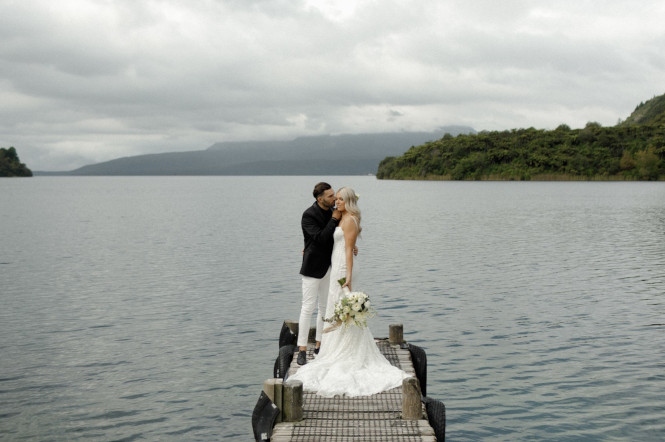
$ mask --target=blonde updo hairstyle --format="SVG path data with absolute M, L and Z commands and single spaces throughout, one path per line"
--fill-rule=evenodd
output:
M 357 204 L 358 197 L 353 189 L 349 187 L 343 187 L 338 190 L 338 193 L 341 197 L 345 204 L 345 210 L 355 217 L 357 221 L 358 229 L 359 234 L 362 230 L 362 227 L 360 226 L 361 216 L 361 212 Z

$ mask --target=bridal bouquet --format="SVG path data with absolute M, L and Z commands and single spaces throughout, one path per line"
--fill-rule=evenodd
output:
M 326 329 L 324 333 L 330 332 L 338 328 L 343 324 L 345 325 L 354 324 L 359 327 L 367 327 L 367 319 L 374 316 L 374 311 L 371 307 L 369 296 L 362 292 L 350 292 L 348 288 L 344 288 L 345 292 L 345 296 L 338 301 L 335 306 L 334 313 L 330 318 L 324 319 L 325 322 L 333 323 L 333 326 Z M 340 285 L 344 284 L 346 280 L 343 278 L 338 281 Z

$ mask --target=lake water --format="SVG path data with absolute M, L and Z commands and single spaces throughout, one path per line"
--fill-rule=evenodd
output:
M 389 323 L 403 322 L 406 339 L 426 349 L 428 360 L 428 396 L 444 401 L 447 409 L 447 436 L 450 441 L 505 440 L 665 440 L 665 183 L 527 182 L 415 182 L 379 181 L 372 177 L 37 177 L 0 180 L 0 440 L 251 440 L 251 414 L 265 379 L 271 378 L 282 320 L 298 318 L 300 301 L 301 213 L 312 201 L 311 188 L 321 178 L 335 186 L 352 185 L 359 194 L 364 226 L 359 258 L 360 273 L 354 287 L 370 294 L 379 314 L 370 323 L 375 336 L 387 336 Z

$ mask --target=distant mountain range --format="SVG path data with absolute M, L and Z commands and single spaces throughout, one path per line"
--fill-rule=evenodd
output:
M 447 134 L 455 135 L 477 133 L 474 129 L 464 126 L 445 126 L 434 132 L 410 132 L 301 137 L 290 141 L 257 141 L 217 143 L 202 151 L 175 152 L 125 157 L 89 165 L 67 172 L 41 172 L 35 171 L 35 175 L 357 175 L 376 174 L 380 161 L 389 156 L 399 156 L 413 146 L 436 140 Z

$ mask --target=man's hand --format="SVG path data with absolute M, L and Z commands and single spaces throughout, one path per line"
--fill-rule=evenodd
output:
M 341 215 L 342 216 L 340 211 L 336 209 L 334 209 L 332 214 L 332 218 L 333 217 L 339 221 L 341 219 Z
M 357 256 L 358 254 L 358 249 L 357 245 L 355 245 L 353 251 L 354 256 Z

